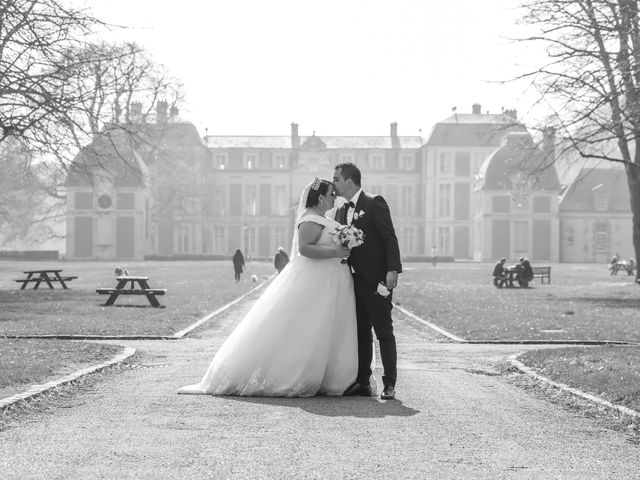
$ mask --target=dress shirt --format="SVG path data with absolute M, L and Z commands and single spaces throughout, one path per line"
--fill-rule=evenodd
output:
M 350 206 L 347 210 L 347 224 L 350 225 L 352 224 L 355 211 L 355 207 L 351 208 Z M 354 206 L 357 205 L 357 202 L 361 193 L 362 193 L 362 189 L 359 189 L 355 194 L 349 201 L 353 202 Z

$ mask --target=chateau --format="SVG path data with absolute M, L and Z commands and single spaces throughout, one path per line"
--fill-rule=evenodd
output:
M 71 167 L 67 182 L 67 259 L 227 258 L 239 247 L 248 258 L 272 258 L 279 245 L 289 249 L 300 192 L 314 177 L 331 178 L 336 163 L 353 162 L 362 168 L 364 190 L 384 195 L 390 206 L 403 258 L 409 259 L 436 255 L 460 260 L 491 261 L 501 257 L 529 257 L 533 262 L 600 261 L 618 252 L 631 256 L 631 216 L 628 201 L 624 210 L 624 192 L 611 182 L 605 182 L 591 205 L 583 187 L 562 187 L 555 169 L 554 131 L 548 130 L 539 146 L 518 119 L 515 109 L 498 114 L 482 113 L 480 105 L 473 105 L 471 113 L 456 113 L 436 124 L 427 137 L 399 135 L 399 125 L 390 123 L 388 136 L 346 136 L 300 135 L 297 123 L 291 123 L 288 134 L 279 136 L 200 136 L 192 124 L 179 119 L 177 110 L 167 113 L 166 103 L 159 102 L 156 120 L 122 128 L 114 126 L 81 151 Z M 580 234 L 593 231 L 584 241 Z

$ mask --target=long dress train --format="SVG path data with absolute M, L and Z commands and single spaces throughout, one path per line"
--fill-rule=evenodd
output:
M 297 254 L 273 281 L 216 353 L 203 379 L 197 384 L 181 388 L 178 393 L 197 394 L 290 397 L 302 397 L 318 395 L 341 395 L 357 375 L 357 342 L 355 300 L 353 289 L 353 280 L 348 267 L 339 258 L 313 259 Z M 312 221 L 325 227 L 317 244 L 334 244 L 331 235 L 338 223 L 330 219 L 316 215 L 307 215 L 297 222 Z

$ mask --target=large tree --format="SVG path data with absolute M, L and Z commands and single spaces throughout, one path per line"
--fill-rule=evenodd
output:
M 527 0 L 522 4 L 525 11 L 522 21 L 537 32 L 524 40 L 544 44 L 549 61 L 527 74 L 538 86 L 546 103 L 555 106 L 551 119 L 558 131 L 582 157 L 620 163 L 624 166 L 627 175 L 633 224 L 633 241 L 636 259 L 640 259 L 640 31 L 639 0 Z M 616 149 L 610 149 L 612 142 L 618 145 Z M 640 273 L 636 273 L 636 280 L 640 279 Z
M 46 164 L 33 164 L 31 153 L 22 143 L 15 139 L 10 138 L 0 144 L 0 213 L 0 248 L 17 243 L 24 246 L 23 239 L 28 239 L 30 244 L 36 244 L 57 236 L 60 229 L 56 228 L 64 218 L 59 208 L 56 200 L 51 198 L 46 186 L 50 181 L 51 175 L 56 173 L 48 170 Z
M 145 137 L 139 125 L 154 121 L 159 105 L 167 109 L 167 117 L 183 100 L 182 87 L 179 81 L 173 77 L 141 47 L 133 43 L 116 43 L 98 42 L 67 50 L 64 62 L 74 66 L 66 85 L 77 94 L 77 103 L 67 111 L 52 116 L 55 120 L 42 138 L 35 138 L 32 144 L 44 155 L 56 160 L 62 169 L 66 169 L 79 150 L 99 136 L 125 133 L 133 143 L 145 142 Z
M 68 111 L 76 105 L 79 100 L 77 92 L 68 87 L 68 80 L 74 73 L 77 66 L 64 60 L 69 49 L 81 48 L 102 23 L 85 11 L 69 7 L 65 2 L 57 0 L 0 0 L 0 142 L 11 136 L 30 139 L 48 128 L 55 116 Z
M 25 196 L 23 179 L 29 179 L 38 193 L 47 195 L 47 211 L 38 211 L 35 203 L 31 203 L 35 217 L 46 218 L 50 215 L 49 209 L 64 206 L 65 194 L 61 187 L 69 167 L 79 151 L 100 136 L 125 133 L 131 144 L 144 142 L 146 138 L 136 126 L 145 122 L 161 100 L 168 101 L 167 109 L 182 101 L 181 85 L 140 46 L 129 43 L 114 44 L 99 41 L 99 33 L 105 25 L 87 11 L 69 7 L 70 2 L 63 0 L 0 0 L 0 145 L 11 143 L 7 151 L 15 152 L 19 141 L 21 156 L 13 155 L 11 175 L 21 181 L 13 182 L 7 174 L 3 188 L 15 188 L 15 194 L 0 195 L 0 211 L 5 212 L 4 223 L 15 222 L 12 232 L 23 232 L 25 228 L 15 223 L 21 218 L 31 223 L 36 220 L 32 215 L 13 215 L 25 207 L 19 200 Z M 130 156 L 123 155 L 121 161 L 128 161 Z

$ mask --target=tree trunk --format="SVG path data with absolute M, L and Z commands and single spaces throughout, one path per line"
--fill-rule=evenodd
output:
M 634 164 L 626 164 L 626 170 L 630 195 L 630 204 L 632 215 L 633 241 L 636 264 L 636 282 L 640 283 L 640 265 L 637 260 L 640 260 L 640 167 Z

